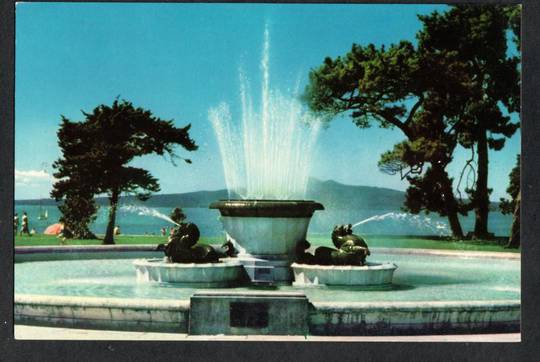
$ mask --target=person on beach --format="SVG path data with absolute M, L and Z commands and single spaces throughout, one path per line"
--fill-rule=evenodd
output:
M 15 213 L 14 216 L 13 225 L 14 231 L 14 235 L 16 235 L 19 227 L 19 220 L 18 213 Z
M 113 235 L 120 235 L 121 231 L 120 233 L 120 228 L 119 226 L 115 226 L 113 230 Z
M 33 236 L 30 233 L 29 228 L 29 224 L 28 217 L 26 212 L 23 212 L 22 221 L 22 225 L 20 235 L 23 236 L 21 235 L 25 233 L 29 236 Z
M 163 227 L 161 229 L 161 234 L 162 236 L 166 236 L 166 229 L 167 228 Z

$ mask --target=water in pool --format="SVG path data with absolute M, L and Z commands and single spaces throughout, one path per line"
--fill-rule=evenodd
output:
M 299 288 L 291 286 L 278 286 L 275 290 L 288 291 L 303 291 L 312 302 L 322 301 L 345 302 L 397 301 L 459 301 L 520 299 L 520 260 L 483 259 L 418 255 L 393 255 L 374 252 L 370 259 L 371 262 L 392 262 L 398 265 L 392 286 L 378 289 L 368 288 L 335 287 L 331 288 L 323 287 Z M 137 282 L 135 269 L 130 259 L 117 260 L 77 260 L 15 263 L 15 293 L 22 294 L 99 297 L 148 299 L 187 299 L 197 290 L 192 286 L 185 286 L 162 283 L 151 283 Z M 252 289 L 254 287 L 233 288 L 238 291 Z

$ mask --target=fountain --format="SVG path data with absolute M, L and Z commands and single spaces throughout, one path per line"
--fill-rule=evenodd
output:
M 240 72 L 240 93 L 242 108 L 241 122 L 234 122 L 227 104 L 223 103 L 208 112 L 218 140 L 228 192 L 242 196 L 240 200 L 223 200 L 211 204 L 210 208 L 219 210 L 227 238 L 242 252 L 238 257 L 242 262 L 252 281 L 288 282 L 292 280 L 290 265 L 294 260 L 296 244 L 305 240 L 310 219 L 315 211 L 324 209 L 323 205 L 314 201 L 296 200 L 305 197 L 313 149 L 319 128 L 319 121 L 303 109 L 299 101 L 293 97 L 287 97 L 269 87 L 269 32 L 266 28 L 261 66 L 263 77 L 259 111 L 254 110 L 249 84 L 244 74 Z
M 292 97 L 286 98 L 279 92 L 271 90 L 269 86 L 269 32 L 266 28 L 261 66 L 263 73 L 260 111 L 254 111 L 247 81 L 241 71 L 240 84 L 242 111 L 241 122 L 234 122 L 227 105 L 223 104 L 209 111 L 209 115 L 219 143 L 228 191 L 242 196 L 241 200 L 224 200 L 212 203 L 209 208 L 219 210 L 227 238 L 242 252 L 238 257 L 253 282 L 290 282 L 295 278 L 297 285 L 313 284 L 344 285 L 389 284 L 396 266 L 392 264 L 364 264 L 365 254 L 361 261 L 353 249 L 361 246 L 351 245 L 342 248 L 334 242 L 338 249 L 333 251 L 329 248 L 317 250 L 328 255 L 327 259 L 314 257 L 319 260 L 308 266 L 298 262 L 298 246 L 305 242 L 310 219 L 315 211 L 324 209 L 323 205 L 314 201 L 296 200 L 305 196 L 313 149 L 320 124 L 318 119 L 303 111 L 299 101 Z M 338 263 L 341 267 L 327 266 Z M 352 228 L 348 235 L 352 236 Z

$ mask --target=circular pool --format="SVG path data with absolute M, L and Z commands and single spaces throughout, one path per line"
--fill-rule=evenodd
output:
M 378 301 L 451 301 L 520 299 L 520 260 L 469 258 L 464 258 L 418 254 L 414 255 L 400 255 L 374 252 L 369 261 L 378 262 L 391 262 L 399 265 L 399 269 L 395 272 L 393 284 L 387 288 L 338 288 L 316 287 L 303 290 L 311 301 L 337 301 L 341 302 Z M 190 285 L 186 286 L 164 283 L 141 283 L 137 282 L 133 261 L 129 259 L 93 260 L 71 260 L 15 263 L 15 294 L 22 294 L 73 296 L 166 299 L 188 299 L 196 289 Z M 277 286 L 276 290 L 298 290 L 298 288 L 290 286 Z M 233 289 L 242 290 L 254 289 L 254 287 Z
M 310 320 L 310 334 L 379 334 L 436 332 L 440 326 L 441 331 L 506 331 L 519 329 L 520 305 L 520 256 L 506 253 L 479 253 L 427 251 L 410 249 L 390 250 L 373 248 L 370 261 L 381 263 L 390 262 L 399 265 L 391 285 L 382 287 L 321 287 L 301 288 L 292 286 L 216 288 L 212 290 L 240 293 L 262 290 L 266 292 L 303 292 L 311 305 Z M 15 314 L 20 323 L 59 324 L 68 320 L 75 325 L 79 315 L 84 317 L 84 308 L 106 308 L 112 317 L 111 306 L 118 308 L 129 306 L 138 311 L 148 310 L 150 305 L 157 305 L 162 312 L 169 307 L 179 313 L 189 313 L 189 302 L 192 295 L 204 288 L 164 283 L 138 283 L 132 259 L 80 259 L 21 262 L 15 263 Z M 115 322 L 110 328 L 130 329 L 139 326 L 151 327 L 152 318 L 148 324 Z M 170 330 L 181 331 L 182 321 Z M 90 314 L 85 321 L 102 317 Z M 154 329 L 169 330 L 156 324 Z M 130 322 L 137 321 L 137 316 L 133 314 Z M 100 327 L 108 327 L 101 322 Z

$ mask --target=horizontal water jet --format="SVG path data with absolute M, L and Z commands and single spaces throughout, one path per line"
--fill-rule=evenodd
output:
M 173 220 L 168 216 L 154 209 L 148 207 L 136 205 L 125 205 L 120 208 L 121 211 L 127 211 L 125 212 L 135 213 L 141 216 L 148 216 L 158 218 L 166 221 L 172 224 L 179 226 L 179 224 Z
M 435 233 L 439 236 L 446 236 L 450 235 L 450 231 L 446 223 L 438 221 L 434 221 L 427 216 L 415 215 L 408 213 L 389 212 L 384 214 L 372 216 L 355 223 L 351 226 L 353 229 L 358 227 L 367 223 L 390 220 L 394 222 L 405 223 L 413 226 L 419 230 L 426 230 L 430 232 Z

